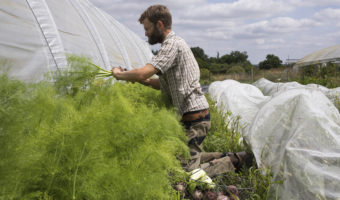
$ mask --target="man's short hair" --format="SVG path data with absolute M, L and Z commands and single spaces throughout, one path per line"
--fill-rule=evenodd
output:
M 172 23 L 172 18 L 169 10 L 166 6 L 162 5 L 153 5 L 149 7 L 142 13 L 142 14 L 139 19 L 139 21 L 142 25 L 146 18 L 155 25 L 158 21 L 158 20 L 162 21 L 166 29 L 171 29 Z

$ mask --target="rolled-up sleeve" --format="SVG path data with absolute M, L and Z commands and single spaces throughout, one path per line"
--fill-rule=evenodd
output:
M 172 65 L 177 55 L 178 51 L 178 46 L 174 40 L 166 40 L 162 45 L 157 55 L 154 56 L 151 61 L 150 64 L 160 71 L 162 74 L 166 72 Z

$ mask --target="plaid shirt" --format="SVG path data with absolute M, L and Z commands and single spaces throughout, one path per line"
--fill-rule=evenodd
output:
M 163 42 L 157 55 L 153 57 L 150 63 L 152 65 L 160 71 L 159 75 L 161 91 L 171 96 L 173 105 L 177 108 L 181 117 L 184 113 L 201 110 L 209 108 L 209 105 L 201 89 L 199 81 L 200 75 L 200 71 L 197 63 L 191 50 L 183 39 L 175 35 L 175 32 L 170 32 Z

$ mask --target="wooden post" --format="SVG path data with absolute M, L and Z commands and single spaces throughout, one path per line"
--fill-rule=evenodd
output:
M 251 81 L 253 84 L 254 80 L 254 76 L 253 65 L 251 68 Z

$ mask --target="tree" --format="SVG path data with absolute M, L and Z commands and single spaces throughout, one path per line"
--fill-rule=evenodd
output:
M 248 58 L 247 52 L 243 51 L 245 52 L 236 51 L 232 51 L 230 54 L 226 54 L 221 57 L 220 60 L 223 63 L 231 64 L 232 63 L 239 63 L 246 62 Z
M 203 61 L 207 61 L 208 60 L 208 56 L 207 56 L 202 48 L 198 47 L 191 47 L 191 51 L 193 52 L 195 58 L 199 58 L 203 60 Z
M 199 66 L 199 68 L 200 68 L 203 69 L 201 68 L 209 69 L 210 63 L 200 58 L 195 58 Z
M 282 62 L 279 57 L 276 56 L 272 54 L 268 54 L 266 57 L 266 60 L 263 61 L 259 63 L 259 68 L 262 69 L 266 69 L 277 68 L 281 66 L 282 66 Z

